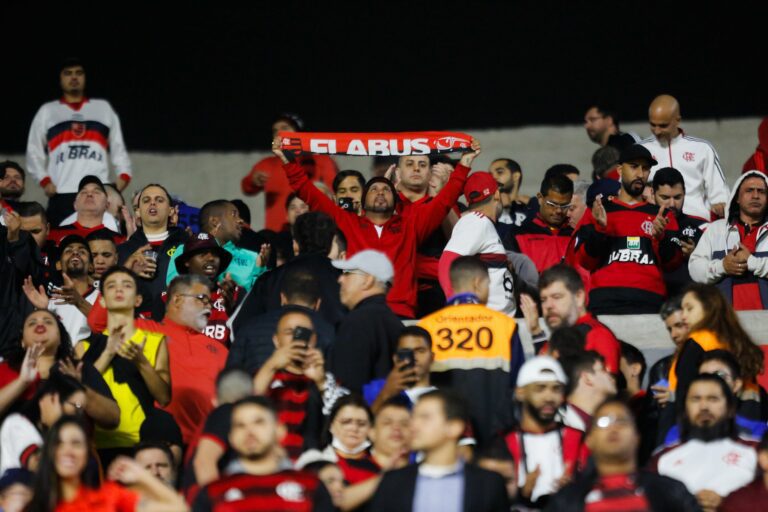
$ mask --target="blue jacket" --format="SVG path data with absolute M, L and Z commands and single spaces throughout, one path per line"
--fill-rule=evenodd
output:
M 232 279 L 240 286 L 250 291 L 257 278 L 266 271 L 266 267 L 257 266 L 256 262 L 258 254 L 247 249 L 237 247 L 233 242 L 229 241 L 223 245 L 223 248 L 229 252 L 233 257 L 230 264 L 222 275 L 230 274 Z M 176 258 L 184 252 L 184 245 L 180 245 L 173 254 L 168 265 L 166 280 L 166 285 L 178 275 L 175 263 Z

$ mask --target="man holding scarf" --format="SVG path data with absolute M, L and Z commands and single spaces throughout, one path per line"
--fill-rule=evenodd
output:
M 447 184 L 433 200 L 414 210 L 418 215 L 395 213 L 397 193 L 392 183 L 384 177 L 374 177 L 367 182 L 363 196 L 364 215 L 357 217 L 339 207 L 313 184 L 299 164 L 289 161 L 282 149 L 282 139 L 278 136 L 273 142 L 273 152 L 280 158 L 292 188 L 313 210 L 322 211 L 331 216 L 347 238 L 349 256 L 365 249 L 374 249 L 385 253 L 393 263 L 396 272 L 386 301 L 394 313 L 402 317 L 411 318 L 415 316 L 417 297 L 417 279 L 415 271 L 417 248 L 441 223 L 460 196 L 469 173 L 471 163 L 481 151 L 480 142 L 472 138 L 470 150 L 463 154 L 459 163 Z

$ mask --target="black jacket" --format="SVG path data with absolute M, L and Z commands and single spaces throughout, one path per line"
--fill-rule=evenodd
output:
M 22 326 L 24 318 L 33 309 L 22 290 L 23 276 L 14 259 L 11 244 L 7 240 L 7 228 L 0 225 L 0 354 L 8 351 L 16 344 L 21 337 Z
M 329 258 L 322 253 L 314 253 L 300 255 L 281 266 L 271 270 L 259 277 L 251 291 L 244 300 L 233 322 L 233 330 L 237 333 L 238 329 L 249 319 L 270 310 L 281 308 L 280 293 L 283 277 L 287 271 L 302 268 L 306 270 L 318 279 L 321 292 L 321 302 L 319 312 L 328 323 L 335 327 L 339 324 L 346 311 L 340 300 L 338 278 L 341 271 L 332 266 Z
M 696 512 L 702 511 L 696 499 L 686 488 L 684 484 L 671 478 L 649 472 L 642 471 L 637 474 L 637 483 L 644 489 L 646 498 L 653 512 Z M 564 487 L 549 499 L 547 506 L 544 510 L 555 512 L 582 512 L 585 508 L 585 498 L 592 489 L 596 480 L 596 473 L 585 475 Z
M 187 241 L 188 235 L 183 229 L 170 227 L 168 237 L 159 248 L 154 249 L 158 252 L 157 270 L 153 279 L 139 279 L 139 291 L 142 296 L 142 303 L 135 313 L 140 313 L 146 316 L 151 315 L 152 320 L 161 321 L 165 311 L 165 305 L 161 298 L 161 293 L 166 290 L 166 281 L 167 271 L 170 259 L 178 246 L 183 244 Z M 141 247 L 149 243 L 143 231 L 139 229 L 127 240 L 117 248 L 119 265 L 123 265 L 128 258 Z
M 327 362 L 334 339 L 334 328 L 328 324 L 318 312 L 299 306 L 285 306 L 281 308 L 268 311 L 254 318 L 248 318 L 235 333 L 235 337 L 229 352 L 225 368 L 241 368 L 254 375 L 273 353 L 275 349 L 273 338 L 280 317 L 286 309 L 304 311 L 310 315 L 317 335 L 317 346 L 323 353 Z
M 468 512 L 509 512 L 510 506 L 503 478 L 497 473 L 485 470 L 471 464 L 465 464 L 464 469 L 464 496 L 463 511 Z M 418 465 L 410 465 L 401 469 L 386 472 L 372 500 L 368 510 L 375 512 L 412 512 L 418 473 Z
M 403 324 L 387 305 L 385 295 L 381 294 L 369 297 L 361 301 L 344 319 L 338 328 L 330 367 L 331 371 L 343 386 L 354 392 L 361 393 L 363 385 L 375 379 L 386 378 L 393 365 L 392 358 L 399 334 L 403 328 Z

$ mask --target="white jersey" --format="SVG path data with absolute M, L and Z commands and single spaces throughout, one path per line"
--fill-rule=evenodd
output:
M 50 299 L 48 306 L 48 310 L 53 312 L 61 321 L 70 337 L 73 347 L 80 341 L 86 339 L 91 335 L 91 331 L 88 325 L 86 316 L 76 307 L 70 304 L 57 304 L 57 301 Z M 94 285 L 94 289 L 89 294 L 84 297 L 85 301 L 92 305 L 94 304 L 99 295 L 98 287 Z
M 513 278 L 507 267 L 507 258 L 505 249 L 492 221 L 480 212 L 470 211 L 464 214 L 454 226 L 451 237 L 444 250 L 464 256 L 476 255 L 489 266 L 490 284 L 490 292 L 487 307 L 514 317 L 516 306 L 513 293 Z
M 116 233 L 120 233 L 120 229 L 119 224 L 117 220 L 112 214 L 108 212 L 104 212 L 102 219 L 102 223 L 106 229 L 108 229 Z M 74 224 L 77 221 L 78 213 L 74 212 L 62 221 L 58 226 L 65 226 Z
M 43 439 L 35 426 L 24 416 L 18 413 L 12 413 L 4 420 L 0 429 L 0 474 L 4 474 L 7 469 L 22 467 L 22 458 L 29 455 L 31 450 L 38 448 L 43 446 Z
M 33 120 L 28 138 L 26 160 L 29 173 L 43 186 L 51 180 L 59 193 L 76 193 L 79 182 L 86 175 L 96 176 L 103 182 L 110 182 L 108 156 L 117 175 L 129 181 L 132 175 L 131 164 L 124 143 L 119 118 L 107 101 L 98 99 L 86 99 L 77 110 L 60 100 L 45 103 L 38 111 Z
M 711 217 L 710 211 L 713 204 L 723 203 L 727 204 L 729 197 L 729 191 L 717 152 L 708 141 L 686 135 L 682 132 L 669 143 L 662 144 L 654 137 L 650 137 L 643 140 L 639 143 L 647 148 L 658 163 L 651 171 L 649 182 L 653 179 L 656 170 L 661 168 L 672 167 L 680 171 L 684 179 L 686 192 L 683 210 L 685 214 L 701 218 L 710 221 Z
M 692 495 L 704 489 L 713 491 L 720 496 L 726 496 L 735 490 L 747 485 L 754 479 L 757 466 L 757 453 L 751 446 L 726 438 L 709 442 L 691 440 L 670 449 L 661 454 L 657 462 L 657 473 L 679 480 L 684 484 Z

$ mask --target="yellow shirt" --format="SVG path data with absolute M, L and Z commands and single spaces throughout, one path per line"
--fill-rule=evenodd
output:
M 123 448 L 136 446 L 140 439 L 139 434 L 140 428 L 146 416 L 137 396 L 133 392 L 127 382 L 116 382 L 112 365 L 110 365 L 102 375 L 119 407 L 120 411 L 120 421 L 117 428 L 111 430 L 95 427 L 95 439 L 97 448 L 101 449 L 112 448 Z M 159 347 L 164 338 L 164 334 L 145 331 L 137 328 L 130 340 L 137 344 L 141 344 L 146 335 L 146 342 L 143 353 L 152 366 L 155 366 Z M 86 351 L 91 345 L 87 340 L 82 340 Z

